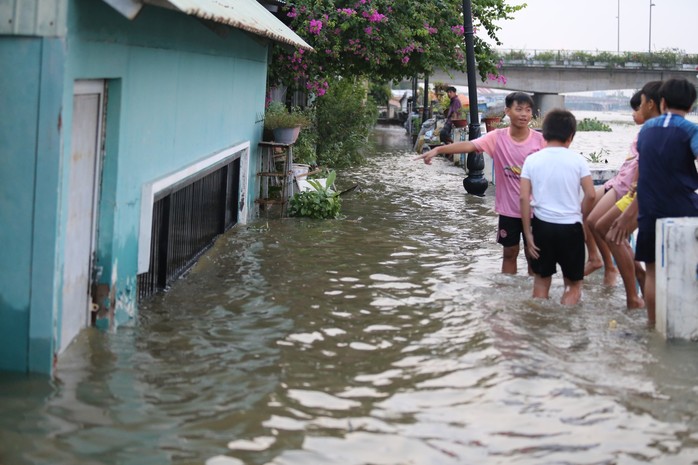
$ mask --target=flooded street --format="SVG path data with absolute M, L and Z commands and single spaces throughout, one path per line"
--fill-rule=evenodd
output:
M 430 167 L 416 161 L 402 127 L 384 127 L 376 131 L 377 152 L 361 167 L 339 175 L 339 187 L 360 186 L 343 200 L 342 220 L 268 219 L 230 230 L 173 289 L 141 305 L 138 324 L 107 333 L 94 329 L 84 330 L 58 362 L 57 378 L 3 374 L 0 380 L 0 465 L 65 465 L 238 464 L 255 465 L 642 464 L 698 464 L 698 346 L 692 343 L 668 343 L 646 326 L 646 311 L 626 311 L 623 287 L 605 288 L 599 272 L 586 281 L 581 305 L 561 308 L 562 276 L 554 275 L 550 301 L 534 301 L 522 256 L 517 276 L 500 275 L 501 248 L 495 241 L 494 189 L 490 187 L 483 198 L 464 195 L 463 170 L 439 158 Z M 606 138 L 627 147 L 638 128 L 628 125 L 628 140 L 615 134 L 589 136 L 589 152 Z

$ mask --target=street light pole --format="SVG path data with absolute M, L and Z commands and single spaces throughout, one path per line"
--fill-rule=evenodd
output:
M 651 39 L 652 19 L 652 7 L 656 6 L 655 5 L 652 1 L 653 0 L 650 0 L 649 5 L 649 38 L 648 53 L 652 54 L 651 53 L 651 48 L 652 50 L 651 43 Z
M 472 21 L 472 9 L 471 0 L 462 0 L 462 9 L 464 25 L 464 38 L 466 50 L 466 67 L 471 121 L 468 127 L 468 137 L 470 141 L 481 136 L 478 111 L 477 84 L 477 77 L 474 47 L 474 31 Z M 467 177 L 462 182 L 467 193 L 478 196 L 483 196 L 488 186 L 488 182 L 484 175 L 484 157 L 482 153 L 472 152 L 467 154 L 466 161 L 466 165 L 468 172 Z

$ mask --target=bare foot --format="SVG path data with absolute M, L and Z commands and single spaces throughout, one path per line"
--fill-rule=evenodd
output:
M 628 297 L 626 301 L 627 303 L 627 307 L 629 310 L 636 309 L 640 309 L 645 307 L 645 303 L 643 299 L 638 296 L 636 296 L 633 298 Z
M 617 279 L 617 278 L 619 274 L 617 268 L 613 267 L 614 268 L 606 268 L 604 272 L 604 285 L 609 286 L 615 286 Z
M 597 259 L 598 260 L 590 260 L 586 262 L 584 269 L 584 276 L 586 276 L 601 268 L 602 268 L 603 264 L 601 260 Z

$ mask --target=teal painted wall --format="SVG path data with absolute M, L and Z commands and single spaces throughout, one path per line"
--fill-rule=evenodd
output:
M 68 51 L 64 94 L 65 118 L 70 122 L 72 111 L 72 85 L 75 79 L 107 79 L 109 87 L 108 117 L 100 210 L 98 263 L 104 268 L 101 281 L 114 286 L 116 301 L 116 323 L 122 324 L 132 320 L 136 311 L 136 280 L 141 191 L 143 185 L 232 145 L 248 140 L 254 148 L 261 135 L 261 123 L 255 121 L 263 113 L 268 52 L 267 43 L 241 31 L 229 28 L 225 38 L 217 35 L 200 21 L 177 12 L 148 6 L 131 22 L 102 2 L 73 0 L 69 3 L 67 47 Z M 70 132 L 64 131 L 64 151 L 69 154 Z M 247 195 L 248 209 L 253 210 L 254 195 Z M 64 165 L 63 182 L 66 187 L 70 175 Z M 250 166 L 254 167 L 257 154 L 253 149 Z M 247 178 L 255 185 L 257 176 L 252 175 Z
M 67 36 L 58 39 L 0 36 L 0 107 L 6 116 L 0 126 L 0 242 L 5 245 L 0 260 L 0 370 L 51 372 L 55 348 L 60 346 L 62 272 L 64 263 L 67 197 L 70 175 L 71 131 L 73 84 L 76 79 L 105 79 L 109 87 L 105 147 L 98 221 L 97 264 L 103 267 L 101 282 L 113 285 L 117 324 L 132 321 L 136 312 L 136 281 L 141 193 L 142 186 L 211 154 L 245 141 L 251 142 L 248 209 L 253 212 L 256 183 L 257 146 L 263 128 L 257 119 L 263 112 L 268 52 L 268 42 L 229 27 L 224 38 L 214 33 L 200 21 L 178 12 L 148 6 L 131 22 L 100 1 L 68 0 Z
M 0 36 L 0 62 L 4 65 L 0 76 L 0 105 L 4 115 L 0 129 L 0 242 L 4 246 L 0 263 L 0 370 L 50 372 L 53 358 L 53 335 L 55 322 L 54 295 L 58 192 L 58 175 L 60 160 L 61 109 L 63 86 L 64 43 L 60 40 L 23 37 Z

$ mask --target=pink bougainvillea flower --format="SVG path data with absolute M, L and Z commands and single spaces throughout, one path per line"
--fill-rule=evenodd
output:
M 317 35 L 319 35 L 323 25 L 322 21 L 312 19 L 314 20 L 310 20 L 309 31 L 311 33 Z

